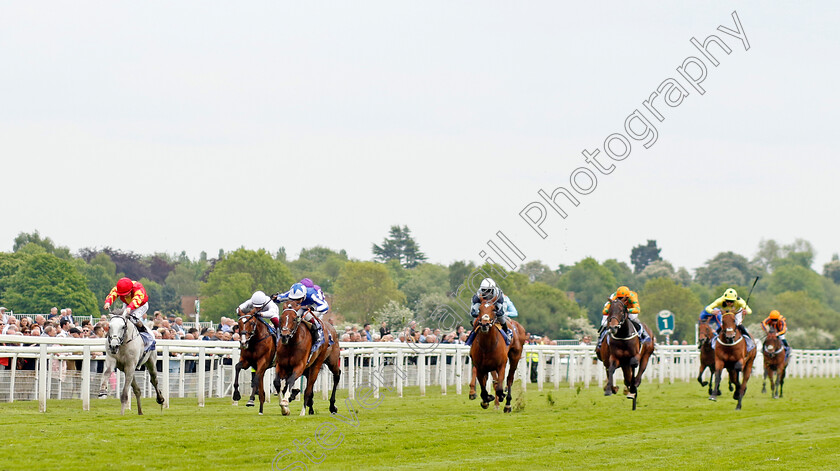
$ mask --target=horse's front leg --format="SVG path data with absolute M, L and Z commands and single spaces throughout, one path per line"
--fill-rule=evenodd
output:
M 154 353 L 149 360 L 145 364 L 150 377 L 151 384 L 152 384 L 155 390 L 156 396 L 156 401 L 159 405 L 163 405 L 166 401 L 159 387 L 158 382 L 158 378 L 156 368 L 156 356 Z M 139 399 L 138 401 L 138 410 L 139 408 Z
M 617 389 L 614 385 L 614 373 L 618 366 L 618 361 L 613 357 L 608 358 L 607 375 L 607 383 L 604 389 L 605 393 L 604 394 L 605 396 L 609 396 L 616 393 Z
M 323 363 L 317 363 L 311 367 L 305 376 L 306 380 L 306 387 L 304 391 L 303 402 L 303 407 L 301 412 L 301 416 L 305 415 L 307 407 L 309 415 L 314 415 L 314 386 L 323 365 L 324 364 Z
M 128 409 L 129 395 L 131 392 L 132 382 L 134 382 L 133 375 L 133 370 L 131 370 L 131 373 L 124 372 L 124 381 L 122 390 L 120 395 L 121 405 L 121 415 L 124 415 L 126 409 Z M 138 401 L 138 412 L 140 406 Z
M 477 396 L 476 395 L 476 368 L 473 366 L 471 369 L 471 376 L 469 392 L 469 399 L 471 400 L 475 400 Z
M 291 374 L 285 379 L 285 386 L 282 393 L 282 398 L 280 403 L 282 415 L 289 415 L 290 413 L 289 403 L 291 399 L 292 389 L 295 383 L 302 375 L 305 366 L 299 366 L 292 370 Z
M 114 366 L 114 362 L 112 358 L 106 356 L 105 363 L 105 368 L 101 379 L 100 386 L 100 391 L 98 396 L 101 400 L 107 397 L 107 393 L 108 383 L 112 374 L 115 370 Z
M 715 365 L 714 376 L 714 390 L 710 396 L 710 400 L 715 400 L 721 394 L 720 389 L 721 376 L 722 376 L 723 363 L 720 361 L 716 361 Z
M 268 361 L 262 358 L 257 364 L 257 369 L 253 374 L 251 398 L 249 404 L 253 405 L 255 393 L 258 393 L 260 402 L 259 411 L 259 415 L 263 415 L 263 410 L 266 397 L 264 381 L 264 375 L 268 368 Z
M 138 415 L 143 415 L 141 405 L 141 391 L 134 374 L 132 374 L 131 387 L 133 390 L 135 398 L 136 398 Z
M 490 400 L 494 400 L 494 396 L 488 394 L 486 385 L 488 377 L 488 372 L 477 373 L 477 380 L 479 384 L 481 392 L 481 399 L 482 397 L 481 407 L 484 409 L 488 409 Z
M 235 371 L 233 387 L 233 392 L 232 397 L 233 405 L 238 405 L 238 401 L 242 398 L 239 389 L 239 380 L 240 374 L 242 369 L 247 368 L 247 361 L 243 359 L 237 363 L 235 367 Z

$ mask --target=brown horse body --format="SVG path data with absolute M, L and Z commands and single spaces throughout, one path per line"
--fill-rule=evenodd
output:
M 629 319 L 626 307 L 622 301 L 609 299 L 608 327 L 610 332 L 601 344 L 599 353 L 607 373 L 607 383 L 604 388 L 604 395 L 609 396 L 618 392 L 618 388 L 614 386 L 614 374 L 618 367 L 622 369 L 625 384 L 628 393 L 627 398 L 633 400 L 633 411 L 636 407 L 637 391 L 654 348 L 653 341 L 642 344 L 638 334 Z M 653 339 L 653 334 L 647 326 L 642 324 L 649 338 Z
M 708 322 L 700 322 L 698 325 L 698 341 L 700 345 L 699 366 L 699 371 L 697 379 L 701 386 L 708 386 L 708 394 L 711 396 L 713 392 L 713 382 L 715 370 L 715 352 L 711 345 L 714 340 L 714 331 Z M 710 377 L 709 381 L 703 381 L 703 375 L 707 368 L 710 372 Z
M 747 351 L 747 345 L 736 323 L 734 313 L 724 313 L 722 317 L 722 324 L 721 331 L 716 340 L 715 351 L 715 387 L 710 399 L 715 400 L 721 393 L 719 388 L 723 369 L 728 370 L 729 380 L 734 386 L 735 391 L 733 397 L 738 402 L 735 410 L 740 410 L 743 398 L 747 388 L 747 383 L 750 377 L 757 350 Z
M 283 415 L 290 415 L 289 402 L 293 400 L 299 391 L 293 388 L 295 382 L 302 377 L 306 378 L 306 385 L 304 393 L 304 406 L 300 415 L 305 415 L 307 406 L 310 414 L 314 414 L 313 403 L 313 387 L 325 362 L 333 375 L 333 385 L 330 401 L 330 413 L 336 413 L 335 400 L 336 389 L 341 377 L 340 362 L 340 347 L 335 328 L 330 323 L 322 323 L 324 334 L 324 342 L 314 354 L 310 355 L 314 339 L 306 325 L 300 328 L 304 323 L 297 313 L 301 306 L 298 300 L 289 300 L 284 302 L 280 321 L 281 325 L 280 340 L 277 347 L 274 386 L 281 397 L 280 404 Z M 329 345 L 330 334 L 334 341 L 333 345 Z
M 241 370 L 251 367 L 255 369 L 255 373 L 252 377 L 250 399 L 247 406 L 253 406 L 256 391 L 260 399 L 259 414 L 262 415 L 265 399 L 264 374 L 270 367 L 276 353 L 276 347 L 275 338 L 271 334 L 268 327 L 259 319 L 255 309 L 249 313 L 241 316 L 238 321 L 240 336 L 240 361 L 236 364 L 234 382 L 233 399 L 235 406 L 241 397 L 239 390 L 239 378 Z
M 778 337 L 775 329 L 770 327 L 767 334 L 762 351 L 764 363 L 764 378 L 762 386 L 762 393 L 766 393 L 766 382 L 769 377 L 771 388 L 771 392 L 774 398 L 781 398 L 783 393 L 783 387 L 785 376 L 786 364 L 787 364 L 784 346 Z
M 506 345 L 503 334 L 496 323 L 495 300 L 482 302 L 479 307 L 479 313 L 473 327 L 477 329 L 475 338 L 470 350 L 474 371 L 481 389 L 482 408 L 487 409 L 491 400 L 495 400 L 495 405 L 498 410 L 500 401 L 505 400 L 504 412 L 511 412 L 511 388 L 522 352 L 523 346 L 527 340 L 524 328 L 518 322 L 508 319 L 508 327 L 512 333 L 511 345 Z M 487 391 L 487 385 L 488 373 L 492 376 L 496 396 L 490 395 Z M 470 397 L 475 398 L 475 386 L 471 381 Z M 505 371 L 508 361 L 510 362 L 509 371 L 505 382 Z

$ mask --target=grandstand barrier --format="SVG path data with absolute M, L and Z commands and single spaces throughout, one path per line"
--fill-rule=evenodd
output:
M 30 400 L 38 402 L 40 411 L 46 411 L 47 399 L 82 399 L 82 410 L 89 410 L 91 396 L 98 396 L 105 345 L 104 339 L 86 339 L 14 336 L 0 336 L 0 357 L 11 358 L 10 369 L 0 371 L 0 401 Z M 421 396 L 431 387 L 443 394 L 463 394 L 472 372 L 468 347 L 460 344 L 415 345 L 391 342 L 357 342 L 342 344 L 342 376 L 338 387 L 345 390 L 352 399 L 358 388 L 371 388 L 376 399 L 384 388 L 402 398 L 405 386 L 417 387 Z M 195 397 L 198 406 L 203 407 L 207 397 L 231 397 L 235 365 L 239 360 L 239 343 L 234 341 L 158 340 L 157 344 L 159 382 L 168 408 L 170 397 Z M 603 388 L 607 374 L 595 357 L 593 345 L 526 345 L 516 374 L 523 389 L 591 387 L 594 383 Z M 658 345 L 644 376 L 644 382 L 695 381 L 699 370 L 699 353 L 696 346 Z M 837 377 L 840 373 L 840 350 L 798 350 L 794 349 L 787 371 L 788 377 Z M 332 383 L 329 370 L 324 367 L 314 386 L 326 400 Z M 135 375 L 144 397 L 152 397 L 154 393 L 145 371 L 136 371 Z M 109 396 L 117 398 L 124 378 L 121 373 L 107 379 Z M 240 389 L 243 396 L 250 394 L 250 372 L 242 371 L 240 379 Z M 762 359 L 759 352 L 753 370 L 754 380 L 763 374 Z M 273 369 L 264 378 L 267 393 L 273 390 Z M 616 385 L 623 385 L 620 370 L 616 375 Z M 17 368 L 18 359 L 26 362 L 25 369 Z

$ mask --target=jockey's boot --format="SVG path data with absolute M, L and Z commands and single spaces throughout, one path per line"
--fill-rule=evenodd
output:
M 477 330 L 473 329 L 468 336 L 468 337 L 465 341 L 465 345 L 470 346 L 473 342 L 476 335 L 476 331 Z
M 790 355 L 791 348 L 788 343 L 786 339 L 781 339 L 781 341 L 785 350 L 786 354 L 786 357 L 789 357 Z
M 638 333 L 641 340 L 645 340 L 646 338 L 646 333 L 642 327 L 640 321 L 639 323 L 638 319 L 634 320 L 635 319 L 629 319 Z
M 324 341 L 323 329 L 321 328 L 320 324 L 316 322 L 312 322 L 312 326 L 310 329 L 314 340 L 313 346 L 311 352 L 313 353 L 317 351 L 323 343 Z
M 273 318 L 270 318 L 273 325 L 275 329 L 275 343 L 280 341 L 280 336 L 279 318 L 271 317 Z
M 738 325 L 738 328 L 742 335 L 747 337 L 752 338 L 751 336 L 742 323 L 741 325 Z
M 147 332 L 147 330 L 144 324 L 139 320 L 132 319 L 133 324 L 134 324 L 138 331 L 139 332 Z
M 509 346 L 512 340 L 512 333 L 508 326 L 506 322 L 500 322 L 500 324 L 504 333 L 506 338 L 505 339 L 507 345 Z

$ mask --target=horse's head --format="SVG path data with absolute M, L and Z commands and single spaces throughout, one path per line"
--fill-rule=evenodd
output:
M 740 334 L 739 330 L 738 330 L 735 318 L 735 314 L 731 312 L 727 312 L 722 314 L 721 323 L 722 321 L 721 331 L 721 335 L 727 343 L 734 343 L 737 339 Z
M 107 339 L 107 347 L 111 354 L 115 356 L 118 352 L 121 345 L 126 334 L 128 321 L 123 316 L 117 315 L 112 315 L 109 320 L 109 327 Z
M 250 340 L 256 335 L 256 333 L 258 322 L 254 313 L 255 310 L 252 311 L 239 317 L 238 322 L 240 337 L 240 349 L 248 349 Z
M 299 313 L 301 310 L 301 300 L 292 300 L 290 299 L 283 302 L 283 310 L 280 317 L 280 337 L 282 345 L 287 345 L 289 341 L 295 334 L 301 321 L 301 317 Z
M 626 320 L 628 313 L 627 308 L 623 301 L 616 299 L 608 299 L 609 305 L 608 310 L 607 325 L 611 334 L 615 335 Z
M 776 330 L 773 326 L 768 326 L 767 333 L 764 344 L 764 347 L 767 352 L 774 352 L 778 350 L 781 346 L 781 342 L 778 338 L 778 334 Z
M 496 297 L 490 300 L 481 300 L 481 304 L 479 306 L 479 311 L 478 318 L 479 326 L 482 332 L 486 333 L 496 321 L 497 315 L 495 307 Z
M 714 331 L 708 322 L 699 322 L 698 325 L 698 341 L 701 346 L 708 342 L 712 339 L 714 335 Z

